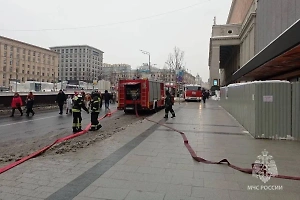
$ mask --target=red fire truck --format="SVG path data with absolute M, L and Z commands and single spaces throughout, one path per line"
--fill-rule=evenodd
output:
M 198 101 L 200 102 L 202 98 L 202 89 L 200 85 L 185 85 L 184 88 L 184 97 L 185 101 L 189 101 L 193 100 Z
M 159 109 L 164 107 L 165 91 L 164 83 L 150 80 L 146 79 L 129 79 L 131 80 L 125 79 L 127 80 L 119 80 L 118 89 L 118 105 L 117 109 L 122 110 L 126 113 L 129 111 L 135 110 L 135 106 L 137 105 L 137 110 L 152 110 L 157 111 Z

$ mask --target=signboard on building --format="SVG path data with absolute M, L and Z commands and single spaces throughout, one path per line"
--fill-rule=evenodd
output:
M 213 82 L 213 86 L 218 86 L 219 84 L 218 83 L 218 79 L 214 79 Z
M 176 76 L 177 82 L 183 82 L 183 74 L 184 74 L 183 70 L 176 70 Z

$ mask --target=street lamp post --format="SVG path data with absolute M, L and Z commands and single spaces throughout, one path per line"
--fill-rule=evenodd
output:
M 149 73 L 151 73 L 151 61 L 150 63 L 151 58 L 150 53 L 146 51 L 140 50 L 143 54 L 145 54 L 149 56 Z

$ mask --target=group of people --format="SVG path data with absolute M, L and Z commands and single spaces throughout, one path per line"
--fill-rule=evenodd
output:
M 64 114 L 63 113 L 63 107 L 66 102 L 66 114 L 71 113 L 73 114 L 73 126 L 72 124 L 73 133 L 76 133 L 82 131 L 81 122 L 82 122 L 81 111 L 82 109 L 86 111 L 87 113 L 91 112 L 91 127 L 90 131 L 100 130 L 99 129 L 103 126 L 99 123 L 98 118 L 99 114 L 102 107 L 102 101 L 104 100 L 105 105 L 105 109 L 109 111 L 110 113 L 109 104 L 112 98 L 111 93 L 110 95 L 106 89 L 105 92 L 102 96 L 101 92 L 95 91 L 90 94 L 86 94 L 82 91 L 81 93 L 76 92 L 75 91 L 73 99 L 71 95 L 70 96 L 69 94 L 67 99 L 65 93 L 61 90 L 60 90 L 57 96 L 56 101 L 58 104 L 60 111 L 60 115 Z
M 16 92 L 13 97 L 11 104 L 12 109 L 12 113 L 11 113 L 10 117 L 14 117 L 15 111 L 16 109 L 19 110 L 21 116 L 23 116 L 23 112 L 22 108 L 23 104 L 23 101 L 19 94 L 19 93 Z M 32 92 L 29 92 L 25 100 L 26 116 L 29 116 L 30 112 L 31 113 L 33 117 L 35 113 L 33 110 L 34 98 L 34 96 Z

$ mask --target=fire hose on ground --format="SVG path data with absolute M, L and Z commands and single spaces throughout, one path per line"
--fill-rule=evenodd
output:
M 56 144 L 66 141 L 79 136 L 87 133 L 89 130 L 91 126 L 91 124 L 88 124 L 85 129 L 77 133 L 69 135 L 65 137 L 58 139 L 51 144 L 35 152 L 34 152 L 27 156 L 22 158 L 21 159 L 1 168 L 0 169 L 0 174 L 4 173 L 4 172 L 9 170 L 24 162 L 37 156 L 40 155 L 49 149 Z M 110 115 L 114 113 L 118 110 L 114 110 L 114 111 L 107 113 L 103 116 L 98 119 L 99 121 L 102 120 L 107 117 L 112 116 Z
M 195 161 L 207 164 L 226 164 L 230 167 L 238 171 L 249 174 L 252 174 L 254 167 L 258 167 L 253 164 L 251 169 L 247 168 L 242 168 L 232 164 L 226 159 L 222 159 L 221 161 L 217 162 L 207 160 L 198 156 L 189 144 L 188 140 L 184 132 L 178 130 L 174 128 L 161 123 L 157 122 L 146 117 L 144 118 L 146 120 L 151 122 L 165 127 L 175 132 L 180 133 L 183 139 L 185 147 L 187 148 L 191 156 Z M 91 124 L 90 124 L 82 131 L 56 140 L 56 141 L 49 145 L 21 159 L 2 168 L 0 168 L 0 174 L 1 174 L 30 159 L 42 154 L 56 144 L 66 141 L 84 134 L 87 133 L 90 128 Z M 296 177 L 283 175 L 277 175 L 272 177 L 293 180 L 300 180 L 300 177 Z M 117 111 L 118 110 L 115 110 L 110 113 L 108 113 L 103 116 L 98 119 L 101 120 L 109 116 Z M 138 113 L 137 104 L 135 99 L 135 113 L 138 118 L 141 118 Z M 260 169 L 265 166 L 261 165 L 260 164 Z
M 151 122 L 165 127 L 178 133 L 182 136 L 184 143 L 185 146 L 189 152 L 191 156 L 195 161 L 207 164 L 225 164 L 230 167 L 238 171 L 248 174 L 252 174 L 254 169 L 258 167 L 260 169 L 263 169 L 263 173 L 264 172 L 267 173 L 266 169 L 264 169 L 262 168 L 266 167 L 262 164 L 259 164 L 259 166 L 255 163 L 252 164 L 252 168 L 242 168 L 232 164 L 226 159 L 223 159 L 217 162 L 207 160 L 201 157 L 197 156 L 196 152 L 193 149 L 190 145 L 186 136 L 185 133 L 167 125 L 157 122 L 146 117 L 145 118 L 146 120 Z M 284 179 L 295 180 L 300 180 L 300 177 L 289 176 L 283 175 L 274 175 L 276 176 L 272 176 L 272 177 Z M 135 113 L 138 118 L 141 118 L 138 113 L 137 104 L 135 100 Z M 272 175 L 270 174 L 265 174 L 268 175 Z

